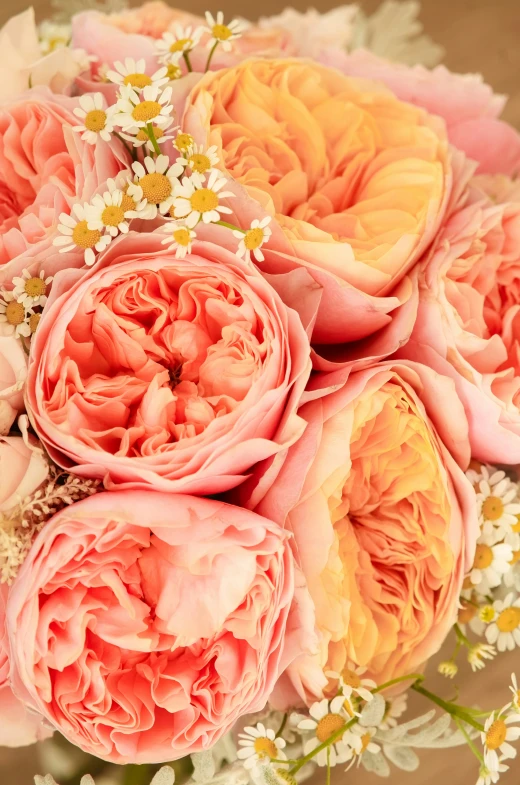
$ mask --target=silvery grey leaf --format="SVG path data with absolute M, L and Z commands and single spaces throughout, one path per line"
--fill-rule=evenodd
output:
M 194 771 L 192 775 L 193 782 L 201 784 L 208 783 L 213 779 L 215 772 L 215 764 L 213 756 L 210 750 L 195 753 L 190 756 L 194 767 Z
M 390 767 L 384 756 L 380 753 L 375 754 L 366 752 L 363 755 L 361 760 L 362 764 L 366 770 L 373 773 L 377 776 L 384 777 L 388 777 L 391 772 Z
M 150 784 L 151 785 L 174 785 L 175 779 L 175 773 L 173 769 L 169 766 L 163 766 L 154 776 Z
M 366 727 L 377 727 L 383 719 L 386 708 L 386 702 L 381 694 L 376 693 L 373 696 L 372 700 L 365 705 L 361 713 L 360 724 Z
M 410 747 L 400 746 L 384 745 L 383 749 L 385 754 L 392 763 L 398 768 L 404 771 L 411 772 L 415 771 L 419 767 L 420 761 L 416 753 Z

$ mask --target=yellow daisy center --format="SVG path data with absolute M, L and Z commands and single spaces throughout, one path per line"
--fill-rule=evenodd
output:
M 152 79 L 148 75 L 141 73 L 133 73 L 125 76 L 122 84 L 129 85 L 141 89 L 147 86 L 152 85 Z
M 366 733 L 361 736 L 361 739 L 362 743 L 359 755 L 363 754 L 366 750 L 371 741 L 371 737 L 370 733 Z
M 169 198 L 172 193 L 172 185 L 168 177 L 163 174 L 157 173 L 148 173 L 139 180 L 139 186 L 143 189 L 143 194 L 149 203 L 155 204 L 159 204 Z
M 65 47 L 68 45 L 70 38 L 63 36 L 56 36 L 46 39 L 47 44 L 49 53 L 53 52 L 60 47 Z
M 276 769 L 276 773 L 278 777 L 289 785 L 297 785 L 297 782 L 293 775 L 292 775 L 287 771 L 283 769 Z
M 175 140 L 174 145 L 179 151 L 184 152 L 188 150 L 194 143 L 194 139 L 191 135 L 186 133 L 181 133 L 183 134 L 178 134 Z
M 179 39 L 172 43 L 170 47 L 170 53 L 181 52 L 193 48 L 194 43 L 192 38 L 184 38 L 183 39 Z
M 231 29 L 227 26 L 222 24 L 215 24 L 212 29 L 212 33 L 214 38 L 221 41 L 225 41 L 232 37 L 233 33 Z
M 124 222 L 124 212 L 121 206 L 112 205 L 106 207 L 103 212 L 101 216 L 102 223 L 106 226 L 116 227 Z
M 244 237 L 244 243 L 247 250 L 254 250 L 258 248 L 262 245 L 264 237 L 262 228 L 255 228 L 247 231 Z
M 271 759 L 276 759 L 278 751 L 276 745 L 273 741 L 266 737 L 260 737 L 255 740 L 254 745 L 254 749 L 257 754 L 261 757 L 268 757 Z
M 345 720 L 341 715 L 337 714 L 329 713 L 319 720 L 316 730 L 316 736 L 320 743 L 326 742 L 332 736 L 345 724 Z
M 76 246 L 86 249 L 94 247 L 101 239 L 101 233 L 97 230 L 89 230 L 88 225 L 86 220 L 78 222 L 73 231 L 72 239 Z
M 167 67 L 167 76 L 169 80 L 174 80 L 178 79 L 182 77 L 182 69 L 177 64 L 173 63 L 169 63 Z
M 35 313 L 30 316 L 29 321 L 29 326 L 31 331 L 31 335 L 35 333 L 38 326 L 41 318 L 41 314 L 39 313 Z
M 483 544 L 479 544 L 476 548 L 475 558 L 474 563 L 474 568 L 481 570 L 488 568 L 492 564 L 493 560 L 493 552 L 491 547 L 487 545 Z
M 479 614 L 480 620 L 486 623 L 489 623 L 493 621 L 495 617 L 495 611 L 493 607 L 489 605 L 481 608 Z
M 505 609 L 500 613 L 496 622 L 498 628 L 501 633 L 511 633 L 520 626 L 520 608 L 515 607 L 511 607 Z
M 352 670 L 348 668 L 343 668 L 342 675 L 343 681 L 346 685 L 356 689 L 361 686 L 361 679 L 359 675 Z
M 95 109 L 88 112 L 86 115 L 84 123 L 86 129 L 93 132 L 98 133 L 104 129 L 106 124 L 107 118 L 106 113 L 102 110 Z
M 147 133 L 144 129 L 140 129 L 135 138 L 140 141 L 145 142 L 149 140 L 149 137 Z M 152 127 L 156 140 L 162 138 L 165 132 L 160 128 L 154 125 Z
M 126 193 L 124 193 L 120 206 L 123 213 L 125 213 L 131 210 L 134 210 L 136 206 L 136 203 L 134 199 Z
M 468 603 L 462 600 L 462 607 L 459 611 L 458 616 L 458 622 L 461 624 L 468 624 L 475 616 L 477 610 L 475 606 Z
M 173 232 L 173 237 L 175 241 L 179 245 L 184 247 L 188 247 L 190 243 L 191 239 L 189 230 L 185 228 L 179 228 Z
M 483 503 L 482 511 L 484 516 L 487 520 L 494 521 L 498 520 L 501 518 L 504 511 L 504 506 L 502 501 L 500 498 L 493 496 L 489 496 Z
M 520 515 L 516 515 L 517 523 L 512 526 L 512 531 L 516 533 L 520 533 Z
M 8 323 L 14 326 L 17 326 L 23 323 L 25 319 L 25 310 L 23 305 L 13 300 L 7 305 L 5 313 Z
M 193 171 L 203 174 L 208 171 L 211 167 L 211 162 L 208 156 L 200 153 L 192 155 L 189 160 L 189 165 Z
M 190 198 L 190 203 L 193 210 L 197 212 L 204 213 L 216 209 L 219 203 L 218 195 L 211 189 L 207 188 L 202 188 L 195 191 Z
M 507 731 L 506 723 L 503 720 L 499 719 L 492 724 L 486 734 L 486 746 L 489 750 L 494 751 L 500 748 L 502 744 L 506 741 Z
M 142 101 L 133 108 L 132 117 L 138 122 L 148 122 L 160 115 L 162 107 L 158 101 Z
M 517 564 L 520 560 L 520 550 L 516 551 L 513 551 L 512 558 L 509 564 L 513 566 Z
M 25 282 L 24 291 L 31 297 L 39 297 L 44 295 L 46 291 L 46 286 L 45 281 L 38 277 L 32 277 Z

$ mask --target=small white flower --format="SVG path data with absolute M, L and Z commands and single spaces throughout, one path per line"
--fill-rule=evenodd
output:
M 353 752 L 353 756 L 350 764 L 347 768 L 347 772 L 356 762 L 359 766 L 362 757 L 365 752 L 376 755 L 381 751 L 381 747 L 373 741 L 373 737 L 377 731 L 377 728 L 368 728 L 356 725 L 347 732 L 344 740 Z
M 499 543 L 492 545 L 484 536 L 477 544 L 473 566 L 469 576 L 471 582 L 478 590 L 482 594 L 488 594 L 489 590 L 497 587 L 501 584 L 503 577 L 510 569 L 510 565 L 513 555 L 512 547 L 504 542 Z
M 169 250 L 175 250 L 176 258 L 184 258 L 192 249 L 192 241 L 196 238 L 196 233 L 180 223 L 169 221 L 162 227 L 162 231 L 166 232 L 168 235 L 162 242 L 163 245 L 167 245 Z
M 444 661 L 440 663 L 437 668 L 438 672 L 446 678 L 453 679 L 457 675 L 458 671 L 458 667 L 452 659 L 448 661 Z
M 467 658 L 473 672 L 483 669 L 485 666 L 485 660 L 492 660 L 496 655 L 496 650 L 494 646 L 482 643 L 478 643 L 471 648 L 468 652 Z
M 494 772 L 499 771 L 500 760 L 503 759 L 508 759 L 516 757 L 517 751 L 509 742 L 516 741 L 520 738 L 520 728 L 518 724 L 520 721 L 520 714 L 516 713 L 508 714 L 509 704 L 499 712 L 493 712 L 486 721 L 484 730 L 481 734 L 481 740 L 484 747 L 484 761 L 485 765 L 489 770 Z M 503 758 L 499 759 L 499 753 Z
M 108 70 L 106 74 L 107 79 L 116 84 L 130 86 L 136 91 L 142 90 L 147 86 L 155 85 L 159 87 L 165 84 L 169 81 L 166 67 L 162 67 L 150 76 L 146 72 L 146 62 L 144 58 L 137 61 L 132 58 L 126 58 L 124 62 L 116 61 L 114 64 L 114 70 Z
M 187 133 L 179 132 L 176 137 L 173 145 L 184 157 L 190 155 L 195 146 L 195 142 L 194 137 Z
M 221 221 L 221 214 L 228 214 L 232 212 L 230 208 L 220 204 L 221 198 L 230 198 L 235 195 L 231 192 L 221 190 L 227 183 L 226 178 L 221 178 L 218 171 L 213 170 L 207 182 L 201 176 L 194 174 L 190 177 L 184 177 L 181 184 L 176 187 L 173 205 L 173 218 L 184 218 L 186 225 L 190 228 L 194 228 L 200 220 L 206 224 Z
M 101 93 L 91 93 L 80 96 L 78 99 L 81 106 L 73 110 L 75 115 L 83 121 L 79 126 L 74 126 L 73 130 L 81 134 L 81 138 L 91 144 L 96 144 L 99 137 L 106 142 L 110 141 L 114 125 L 112 117 L 112 112 L 104 108 L 104 100 Z
M 514 595 L 511 593 L 503 600 L 496 600 L 491 607 L 493 614 L 493 618 L 488 606 L 487 610 L 488 614 L 485 619 L 481 610 L 481 618 L 485 621 L 488 617 L 492 619 L 485 632 L 485 636 L 489 644 L 496 645 L 499 652 L 503 652 L 507 650 L 513 650 L 516 646 L 520 646 L 520 598 L 513 600 Z
M 70 44 L 72 33 L 72 29 L 70 23 L 61 24 L 46 20 L 41 23 L 38 28 L 38 33 L 41 52 L 44 56 L 58 49 L 65 48 Z
M 482 765 L 479 771 L 479 778 L 477 781 L 476 785 L 495 785 L 499 780 L 500 774 L 505 772 L 509 770 L 509 768 L 501 763 L 499 763 L 497 771 L 492 771 L 484 765 Z
M 504 538 L 518 522 L 517 516 L 520 512 L 520 504 L 518 500 L 518 484 L 509 479 L 503 471 L 493 470 L 482 467 L 483 478 L 477 483 L 478 491 L 476 495 L 478 511 L 482 522 L 482 534 L 492 537 L 497 541 Z
M 180 57 L 186 52 L 190 52 L 193 48 L 199 44 L 201 38 L 205 30 L 201 27 L 196 28 L 191 26 L 183 27 L 179 24 L 175 24 L 172 30 L 165 32 L 161 39 L 157 40 L 155 44 L 157 55 L 163 62 L 167 60 L 171 62 L 172 57 Z
M 171 87 L 167 87 L 163 90 L 156 84 L 144 87 L 139 93 L 130 86 L 121 87 L 120 93 L 112 119 L 114 125 L 121 127 L 125 131 L 135 128 L 145 128 L 149 123 L 164 129 L 170 126 L 172 121 L 170 116 L 173 111 L 173 107 L 170 103 L 172 92 Z
M 125 140 L 130 141 L 135 148 L 139 148 L 145 145 L 148 151 L 155 153 L 155 148 L 145 128 L 134 128 L 126 129 L 126 132 L 121 131 L 121 135 Z M 166 124 L 162 129 L 158 126 L 152 125 L 152 128 L 156 142 L 159 146 L 173 139 L 172 133 L 177 128 L 170 128 Z M 171 118 L 170 126 L 173 124 L 173 118 Z M 165 133 L 168 129 L 169 133 Z
M 15 335 L 18 337 L 27 337 L 31 334 L 30 317 L 34 315 L 32 309 L 28 308 L 23 304 L 18 302 L 12 291 L 8 291 L 2 290 L 0 294 L 0 321 L 4 326 L 2 329 L 2 335 Z
M 127 193 L 138 203 L 146 202 L 145 206 L 140 205 L 139 214 L 131 217 L 139 217 L 150 220 L 155 219 L 159 213 L 165 215 L 170 209 L 174 203 L 175 197 L 175 190 L 178 184 L 178 176 L 183 172 L 183 167 L 179 164 L 175 163 L 171 165 L 168 156 L 160 155 L 154 160 L 150 157 L 145 157 L 144 166 L 139 162 L 134 162 L 132 168 L 136 176 L 136 182 L 129 185 Z
M 304 731 L 311 731 L 314 735 L 304 744 L 304 754 L 307 755 L 338 732 L 349 720 L 343 705 L 345 698 L 341 696 L 337 696 L 329 702 L 326 698 L 311 705 L 309 712 L 310 716 L 299 722 L 298 729 Z M 318 766 L 327 766 L 328 761 L 331 767 L 350 759 L 352 753 L 348 745 L 343 743 L 343 736 L 334 742 L 329 747 L 318 752 L 314 759 Z
M 357 666 L 353 663 L 349 661 L 346 667 L 342 670 L 341 674 L 333 671 L 327 672 L 325 675 L 338 681 L 344 696 L 349 698 L 353 695 L 357 695 L 368 703 L 373 697 L 371 690 L 377 686 L 373 680 L 361 677 L 368 671 L 366 667 Z
M 388 730 L 391 728 L 396 727 L 398 723 L 397 720 L 407 711 L 407 694 L 404 693 L 394 698 L 387 699 L 385 713 L 382 721 L 380 724 L 380 730 Z
M 513 697 L 512 703 L 511 705 L 516 711 L 520 711 L 520 692 L 518 688 L 518 684 L 516 674 L 513 673 L 511 676 L 511 680 L 512 684 L 510 687 Z
M 111 191 L 104 192 L 103 195 L 97 194 L 94 196 L 91 203 L 85 206 L 85 214 L 89 230 L 96 230 L 107 233 L 115 238 L 119 233 L 127 233 L 129 230 L 129 221 L 133 213 L 129 210 L 125 212 L 125 206 L 123 202 L 124 195 L 121 190 L 116 189 Z
M 244 727 L 244 732 L 238 734 L 238 742 L 239 748 L 237 752 L 238 758 L 244 761 L 244 766 L 248 769 L 253 769 L 260 761 L 281 760 L 287 759 L 282 749 L 286 746 L 286 742 L 281 738 L 276 738 L 274 730 L 266 728 L 262 723 L 258 723 L 255 727 L 250 726 Z
M 225 52 L 232 50 L 232 41 L 241 37 L 243 32 L 247 29 L 247 24 L 237 19 L 232 20 L 229 24 L 224 24 L 224 15 L 222 11 L 218 12 L 215 19 L 208 10 L 205 15 L 210 35 L 211 36 L 207 43 L 208 48 L 212 48 L 215 44 L 220 44 Z
M 210 147 L 205 149 L 203 145 L 198 145 L 194 142 L 183 155 L 176 160 L 184 166 L 189 168 L 194 172 L 201 175 L 207 174 L 219 163 L 218 149 L 216 145 Z
M 95 251 L 102 251 L 109 245 L 112 238 L 109 234 L 102 235 L 99 230 L 89 230 L 85 212 L 85 205 L 74 204 L 71 215 L 64 213 L 60 215 L 58 229 L 61 235 L 53 240 L 53 245 L 60 247 L 60 254 L 78 249 L 84 251 L 84 259 L 87 266 L 93 265 L 95 261 Z
M 268 216 L 261 220 L 254 219 L 251 224 L 250 229 L 245 232 L 237 231 L 233 231 L 233 235 L 240 240 L 238 247 L 237 254 L 238 258 L 244 258 L 247 262 L 251 262 L 251 253 L 258 262 L 263 262 L 265 258 L 261 249 L 262 245 L 266 243 L 272 235 L 272 231 L 268 225 L 272 219 Z
M 13 278 L 13 296 L 17 301 L 27 307 L 44 306 L 47 300 L 46 292 L 49 285 L 53 279 L 52 275 L 46 278 L 43 270 L 40 271 L 39 276 L 33 276 L 27 269 L 23 269 L 22 276 Z

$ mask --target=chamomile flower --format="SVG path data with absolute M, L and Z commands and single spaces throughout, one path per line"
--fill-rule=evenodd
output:
M 155 152 L 155 148 L 145 128 L 136 128 L 127 129 L 127 132 L 121 132 L 121 136 L 128 141 L 130 141 L 135 148 L 141 148 L 144 144 L 151 153 Z M 164 132 L 168 130 L 168 126 L 161 128 L 152 124 L 152 128 L 155 139 L 159 146 L 173 139 L 173 136 Z M 170 129 L 173 133 L 176 128 Z M 171 119 L 171 123 L 173 124 L 173 119 Z
M 308 754 L 339 732 L 349 719 L 343 707 L 344 696 L 337 696 L 329 702 L 327 698 L 315 703 L 309 709 L 310 717 L 299 722 L 298 730 L 313 732 L 313 736 L 304 743 L 304 755 Z M 331 766 L 350 760 L 349 748 L 342 743 L 342 736 L 326 748 L 317 753 L 314 759 L 318 766 L 327 766 L 328 761 Z
M 235 19 L 228 24 L 224 24 L 224 15 L 222 11 L 218 12 L 215 19 L 208 10 L 205 15 L 210 35 L 210 38 L 207 43 L 208 49 L 216 45 L 220 45 L 224 51 L 230 51 L 232 48 L 232 41 L 240 38 L 247 27 L 245 23 L 239 20 Z
M 128 85 L 121 88 L 115 111 L 112 117 L 113 124 L 125 130 L 136 128 L 145 128 L 149 123 L 164 129 L 171 125 L 171 115 L 174 107 L 170 104 L 172 93 L 171 87 L 167 87 L 163 90 L 159 86 L 152 84 L 138 92 Z
M 136 91 L 142 90 L 145 87 L 153 85 L 160 87 L 168 82 L 167 68 L 163 66 L 152 75 L 146 74 L 146 62 L 144 58 L 137 61 L 132 58 L 126 58 L 124 62 L 116 61 L 114 64 L 114 70 L 108 70 L 106 76 L 112 82 L 119 85 L 126 85 L 131 87 Z
M 239 748 L 237 752 L 238 758 L 244 761 L 245 768 L 250 769 L 254 768 L 259 762 L 269 760 L 285 760 L 287 756 L 282 752 L 287 743 L 281 738 L 277 738 L 274 730 L 266 728 L 262 723 L 258 723 L 255 727 L 250 726 L 244 727 L 244 732 L 238 734 L 238 742 Z
M 510 688 L 509 688 L 513 695 L 512 706 L 516 711 L 520 711 L 520 691 L 518 685 L 516 674 L 513 673 L 511 676 L 511 684 Z
M 95 261 L 95 253 L 103 250 L 109 245 L 112 238 L 109 234 L 102 235 L 101 230 L 89 230 L 85 210 L 86 205 L 75 204 L 70 215 L 62 213 L 59 218 L 58 230 L 61 236 L 55 238 L 53 242 L 54 246 L 60 247 L 60 253 L 70 252 L 76 249 L 83 251 L 85 264 L 90 267 Z
M 221 214 L 231 214 L 231 209 L 221 204 L 220 200 L 224 198 L 230 198 L 235 195 L 231 192 L 222 190 L 226 184 L 226 179 L 220 176 L 219 172 L 214 170 L 209 176 L 207 183 L 201 175 L 194 174 L 190 177 L 184 177 L 182 183 L 178 184 L 175 190 L 175 199 L 173 203 L 173 217 L 184 219 L 187 226 L 192 229 L 201 221 L 206 224 L 217 222 L 221 219 Z
M 356 725 L 348 731 L 344 738 L 345 742 L 352 751 L 353 754 L 351 762 L 347 769 L 350 769 L 355 763 L 359 766 L 362 757 L 365 752 L 376 755 L 381 751 L 381 747 L 372 740 L 377 731 L 377 728 L 372 728 L 364 727 L 360 725 Z
M 107 191 L 102 194 L 96 194 L 93 198 L 91 203 L 85 206 L 85 214 L 89 230 L 97 230 L 108 233 L 110 236 L 115 237 L 120 233 L 128 233 L 129 229 L 129 221 L 132 217 L 133 211 L 129 210 L 125 211 L 127 203 L 123 204 L 124 195 L 122 191 L 117 190 Z
M 4 335 L 15 335 L 18 337 L 28 337 L 31 333 L 31 329 L 29 321 L 34 314 L 31 308 L 27 308 L 21 303 L 17 301 L 12 291 L 6 291 L 2 290 L 0 296 L 0 323 L 5 325 L 2 331 Z
M 440 663 L 437 668 L 437 671 L 446 678 L 453 679 L 457 675 L 458 671 L 458 667 L 452 659 L 448 661 L 444 661 Z
M 43 307 L 47 300 L 47 288 L 53 280 L 53 276 L 45 277 L 45 273 L 42 269 L 37 277 L 33 275 L 26 269 L 23 269 L 22 276 L 13 278 L 13 295 L 16 300 L 27 308 L 38 306 Z
M 494 536 L 496 540 L 501 539 L 507 534 L 518 521 L 516 516 L 520 514 L 520 504 L 517 500 L 518 494 L 518 484 L 514 483 L 501 471 L 495 471 L 491 473 L 487 472 L 488 478 L 481 479 L 478 485 L 479 489 L 476 496 L 479 515 L 483 522 L 482 531 L 485 536 Z
M 500 761 L 499 752 L 504 760 L 516 757 L 517 751 L 509 742 L 516 741 L 520 738 L 520 714 L 516 713 L 508 714 L 509 708 L 509 704 L 499 712 L 493 712 L 488 718 L 485 723 L 484 730 L 481 734 L 481 740 L 484 747 L 484 763 L 489 770 L 495 772 L 499 770 Z
M 511 593 L 502 600 L 496 600 L 491 607 L 493 612 L 493 617 L 490 611 L 485 619 L 481 614 L 482 620 L 491 619 L 485 632 L 485 636 L 489 644 L 496 645 L 499 652 L 503 652 L 507 650 L 513 650 L 516 646 L 520 646 L 520 598 L 513 600 L 514 595 Z
M 385 713 L 379 726 L 381 730 L 388 730 L 398 725 L 398 719 L 407 711 L 407 694 L 404 693 L 393 698 L 386 699 Z
M 218 149 L 216 145 L 210 147 L 205 149 L 203 145 L 198 145 L 193 143 L 183 155 L 176 160 L 184 166 L 188 167 L 197 174 L 204 175 L 210 172 L 219 162 L 219 157 L 217 153 Z
M 373 696 L 371 690 L 377 686 L 373 680 L 361 677 L 368 671 L 366 667 L 357 666 L 353 663 L 349 661 L 340 673 L 332 671 L 326 673 L 327 676 L 338 681 L 344 697 L 349 698 L 356 695 L 367 702 L 372 700 Z
M 494 646 L 482 643 L 477 643 L 469 649 L 467 656 L 468 661 L 471 667 L 473 672 L 483 669 L 485 666 L 485 660 L 492 660 L 496 655 L 496 650 Z
M 193 137 L 189 134 L 180 132 L 182 133 L 178 133 L 173 144 L 176 149 L 185 157 L 191 154 L 192 150 L 195 145 L 195 141 Z
M 184 258 L 192 249 L 192 242 L 196 236 L 196 232 L 177 222 L 169 221 L 162 227 L 162 231 L 166 232 L 168 236 L 162 241 L 162 245 L 167 245 L 169 250 L 175 250 L 175 254 L 176 258 Z
M 146 206 L 139 210 L 139 217 L 154 220 L 159 213 L 165 215 L 175 202 L 175 189 L 178 184 L 178 176 L 183 172 L 183 167 L 178 162 L 171 165 L 168 156 L 160 155 L 154 160 L 150 157 L 145 157 L 144 166 L 139 162 L 134 162 L 132 167 L 137 179 L 129 186 L 127 194 L 139 203 L 146 199 Z
M 81 124 L 73 127 L 73 130 L 81 134 L 81 138 L 91 144 L 96 144 L 99 137 L 106 142 L 110 142 L 114 126 L 112 116 L 112 112 L 104 108 L 104 100 L 101 93 L 91 93 L 80 96 L 78 99 L 80 106 L 73 110 L 75 115 L 81 120 Z
M 176 58 L 173 58 L 169 60 L 163 60 L 165 66 L 167 70 L 167 76 L 169 81 L 174 81 L 183 77 L 183 71 Z
M 272 231 L 268 225 L 272 220 L 270 216 L 267 216 L 261 220 L 255 219 L 253 220 L 249 229 L 245 233 L 240 231 L 233 231 L 233 235 L 240 240 L 236 254 L 240 258 L 244 258 L 247 262 L 251 262 L 251 253 L 258 262 L 263 262 L 265 258 L 261 249 L 262 245 L 266 243 L 272 235 Z
M 42 55 L 48 54 L 58 49 L 67 47 L 71 41 L 72 31 L 71 25 L 67 23 L 61 24 L 45 20 L 38 27 L 38 33 L 40 48 Z
M 473 566 L 469 576 L 471 582 L 478 590 L 482 594 L 487 594 L 491 588 L 495 588 L 501 584 L 503 577 L 510 569 L 510 563 L 513 553 L 511 546 L 503 542 L 492 545 L 488 538 L 481 538 L 480 542 L 477 544 Z
M 495 785 L 499 780 L 500 774 L 505 772 L 509 770 L 509 768 L 501 763 L 499 763 L 497 771 L 492 771 L 484 764 L 480 767 L 479 774 L 479 778 L 477 781 L 476 785 Z
M 196 28 L 192 26 L 184 27 L 176 23 L 171 30 L 164 33 L 161 39 L 157 40 L 155 44 L 158 57 L 163 61 L 167 59 L 171 59 L 172 55 L 176 56 L 180 56 L 190 51 L 199 44 L 204 30 L 201 26 Z

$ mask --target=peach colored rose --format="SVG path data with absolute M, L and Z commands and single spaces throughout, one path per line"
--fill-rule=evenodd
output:
M 9 681 L 10 660 L 9 643 L 5 624 L 6 606 L 9 589 L 6 584 L 0 584 L 0 713 L 3 719 L 0 725 L 0 746 L 14 747 L 27 746 L 51 736 L 53 731 L 44 724 L 42 716 L 27 709 L 15 696 L 11 688 Z
M 268 245 L 263 271 L 276 274 L 304 266 L 323 291 L 312 336 L 313 344 L 359 343 L 339 349 L 342 360 L 385 356 L 405 341 L 412 328 L 416 305 L 412 268 L 432 240 L 442 218 L 451 187 L 451 171 L 443 123 L 422 110 L 399 101 L 384 88 L 372 83 L 347 78 L 334 70 L 308 62 L 287 60 L 250 60 L 234 68 L 206 75 L 191 92 L 182 124 L 199 141 L 219 146 L 222 167 L 275 217 L 283 230 L 288 249 Z
M 389 87 L 398 98 L 424 108 L 429 112 L 440 116 L 446 121 L 449 138 L 452 144 L 471 158 L 479 162 L 480 172 L 514 174 L 520 172 L 520 133 L 499 118 L 506 102 L 506 96 L 492 94 L 492 90 L 478 74 L 454 74 L 441 65 L 431 70 L 419 65 L 412 67 L 390 62 L 364 50 L 356 51 L 349 55 L 343 52 L 329 51 L 320 57 L 324 63 L 336 67 L 349 76 L 377 80 Z
M 0 102 L 0 283 L 9 282 L 26 267 L 34 274 L 38 274 L 38 265 L 32 265 L 31 260 L 38 258 L 43 259 L 46 274 L 51 274 L 62 266 L 83 265 L 81 253 L 59 254 L 51 245 L 56 232 L 59 213 L 69 213 L 74 202 L 88 200 L 105 181 L 127 167 L 126 155 L 119 143 L 88 145 L 72 128 L 78 121 L 72 110 L 78 106 L 78 99 L 52 94 L 46 87 L 34 88 L 15 98 Z
M 19 502 L 34 493 L 47 478 L 49 470 L 49 466 L 41 448 L 36 440 L 26 433 L 22 436 L 0 436 L 0 474 L 2 481 L 0 488 L 0 514 L 9 511 Z
M 349 660 L 368 669 L 369 675 L 379 682 L 416 671 L 440 646 L 457 617 L 458 600 L 465 572 L 471 565 L 479 528 L 473 489 L 463 473 L 470 459 L 466 419 L 452 381 L 419 364 L 386 362 L 346 376 L 339 373 L 311 384 L 308 398 L 333 392 L 304 404 L 299 412 L 308 424 L 303 436 L 289 451 L 280 473 L 263 498 L 256 501 L 256 510 L 285 526 L 294 536 L 294 550 L 316 608 L 316 623 L 321 636 L 321 651 L 314 659 L 304 655 L 292 665 L 280 683 L 275 701 L 286 705 L 294 699 L 295 689 L 306 702 L 320 696 L 326 671 L 342 672 Z
M 192 253 L 182 260 L 162 245 L 163 232 L 152 234 L 130 234 L 112 243 L 92 272 L 64 271 L 55 278 L 49 300 L 32 343 L 26 402 L 38 432 L 56 462 L 85 477 L 99 477 L 120 485 L 209 494 L 226 490 L 244 481 L 251 466 L 287 448 L 300 436 L 304 424 L 294 413 L 310 372 L 309 341 L 296 312 L 286 307 L 265 279 L 252 267 L 244 265 L 233 253 L 212 243 L 194 242 Z
M 8 333 L 6 325 L 0 323 L 0 436 L 8 433 L 19 412 L 23 411 L 23 388 L 27 374 L 27 356 L 20 338 Z
M 399 356 L 421 360 L 439 372 L 454 379 L 468 418 L 473 456 L 482 461 L 511 464 L 520 463 L 520 194 L 517 183 L 501 176 L 482 176 L 474 179 L 461 194 L 432 251 L 422 267 L 420 278 L 420 302 L 418 316 L 409 344 L 400 350 Z
M 171 760 L 212 746 L 242 715 L 263 709 L 285 662 L 283 648 L 294 587 L 292 555 L 282 528 L 248 511 L 215 500 L 145 491 L 101 492 L 57 513 L 37 538 L 11 589 L 6 613 L 14 665 L 12 677 L 15 690 L 28 706 L 39 711 L 73 743 L 96 756 L 118 763 L 145 763 Z

